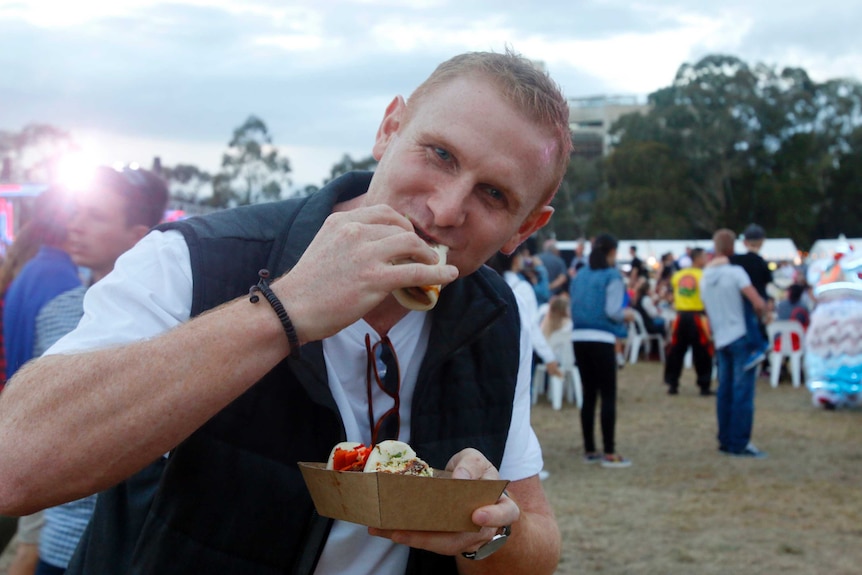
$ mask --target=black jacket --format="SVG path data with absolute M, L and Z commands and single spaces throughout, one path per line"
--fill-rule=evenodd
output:
M 157 575 L 310 573 L 318 559 L 332 522 L 316 515 L 296 462 L 325 460 L 334 444 L 345 438 L 343 425 L 328 387 L 321 342 L 304 345 L 299 358 L 286 358 L 266 376 L 187 439 L 172 454 L 135 548 L 130 573 Z M 430 342 L 419 373 L 411 414 L 411 445 L 434 467 L 443 467 L 453 454 L 466 447 L 477 448 L 499 467 L 510 424 L 519 360 L 519 319 L 513 294 L 498 275 L 485 268 L 444 288 L 433 314 Z M 194 281 L 193 316 L 247 293 L 261 267 L 268 267 L 276 278 L 296 263 L 336 202 L 365 192 L 371 175 L 353 172 L 306 198 L 231 210 L 164 226 L 182 232 L 189 246 Z M 455 573 L 454 559 L 412 549 L 408 574 Z

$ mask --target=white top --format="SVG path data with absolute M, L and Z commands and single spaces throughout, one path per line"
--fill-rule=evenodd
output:
M 506 271 L 502 276 L 514 293 L 519 310 L 522 326 L 529 326 L 529 335 L 533 349 L 545 364 L 556 362 L 557 358 L 547 341 L 541 329 L 540 322 L 539 308 L 533 286 L 516 272 Z
M 182 235 L 176 231 L 152 232 L 118 259 L 113 272 L 89 289 L 84 300 L 84 316 L 76 329 L 47 350 L 46 354 L 71 353 L 119 345 L 155 336 L 189 319 L 192 299 L 192 279 L 189 253 Z M 370 443 L 365 382 L 366 356 L 364 337 L 367 332 L 375 344 L 380 338 L 363 319 L 322 342 L 329 384 L 345 426 L 348 441 Z M 370 537 L 365 526 L 336 521 L 315 573 L 359 575 L 404 572 L 410 548 L 380 538 Z M 521 330 L 520 363 L 512 420 L 500 472 L 502 478 L 514 481 L 536 475 L 543 467 L 541 448 L 530 423 L 530 382 L 532 351 L 529 330 Z M 401 399 L 401 440 L 409 442 L 410 406 L 421 360 L 427 347 L 430 328 L 429 312 L 410 312 L 389 331 L 402 374 Z M 381 391 L 381 397 L 373 397 L 376 418 L 390 407 L 392 400 Z

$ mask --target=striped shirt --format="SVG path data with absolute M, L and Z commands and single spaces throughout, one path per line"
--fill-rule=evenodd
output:
M 66 568 L 92 515 L 96 500 L 96 494 L 81 499 L 46 509 L 44 513 L 45 523 L 42 529 L 39 542 L 39 555 L 41 560 L 56 567 Z M 34 349 L 34 357 L 38 357 L 51 345 L 76 327 L 83 314 L 83 300 L 86 289 L 83 285 L 55 297 L 42 308 L 36 318 L 36 329 Z

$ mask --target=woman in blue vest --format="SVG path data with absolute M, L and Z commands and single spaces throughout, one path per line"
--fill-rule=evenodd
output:
M 628 467 L 632 463 L 616 452 L 614 435 L 616 415 L 617 366 L 615 352 L 616 339 L 626 337 L 626 322 L 632 319 L 631 309 L 624 306 L 625 287 L 620 273 L 616 267 L 618 240 L 609 234 L 600 234 L 592 243 L 588 264 L 582 268 L 571 283 L 572 318 L 574 326 L 572 339 L 583 388 L 583 404 L 580 412 L 586 463 L 600 462 L 603 467 L 613 468 Z M 596 404 L 599 397 L 602 403 L 600 416 L 604 453 L 600 454 L 596 448 L 594 429 Z

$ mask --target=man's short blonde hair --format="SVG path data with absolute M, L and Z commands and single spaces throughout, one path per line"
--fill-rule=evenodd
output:
M 714 249 L 716 256 L 729 256 L 733 255 L 736 235 L 732 230 L 725 228 L 716 231 L 713 236 Z
M 572 149 L 571 133 L 569 127 L 569 106 L 560 88 L 547 74 L 528 59 L 507 49 L 505 53 L 483 52 L 471 52 L 458 55 L 440 64 L 425 81 L 414 90 L 408 101 L 408 118 L 412 106 L 420 102 L 438 87 L 458 78 L 471 74 L 481 74 L 492 80 L 500 89 L 501 94 L 527 118 L 539 125 L 547 128 L 557 142 L 557 155 L 554 173 L 554 186 L 546 195 L 543 204 L 551 200 L 565 174 Z

